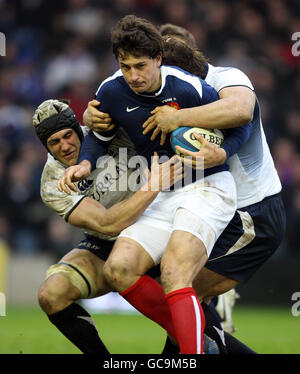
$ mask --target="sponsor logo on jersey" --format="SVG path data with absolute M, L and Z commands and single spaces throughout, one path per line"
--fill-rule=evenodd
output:
M 84 179 L 78 182 L 78 189 L 82 192 L 84 192 L 91 188 L 91 187 L 93 184 L 93 180 L 89 179 Z
M 133 111 L 141 107 L 139 106 L 138 106 L 130 108 L 127 106 L 126 108 L 126 112 L 128 112 L 128 113 Z

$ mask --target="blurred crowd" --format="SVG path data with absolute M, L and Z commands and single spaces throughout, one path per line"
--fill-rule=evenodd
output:
M 42 204 L 39 193 L 40 176 L 47 153 L 34 136 L 32 129 L 32 115 L 35 107 L 47 98 L 69 98 L 73 109 L 80 120 L 88 101 L 92 99 L 100 82 L 118 68 L 110 48 L 110 30 L 120 17 L 130 13 L 147 18 L 156 24 L 172 23 L 185 27 L 194 34 L 199 48 L 214 65 L 238 67 L 250 77 L 260 101 L 263 122 L 266 134 L 283 187 L 283 194 L 287 212 L 287 227 L 286 236 L 279 252 L 284 256 L 299 255 L 300 225 L 300 58 L 292 53 L 292 35 L 300 30 L 300 6 L 298 0 L 250 0 L 246 1 L 230 0 L 67 0 L 55 1 L 29 0 L 0 0 L 0 30 L 6 36 L 6 56 L 0 56 L 0 237 L 8 242 L 12 251 L 32 253 L 48 251 L 59 257 L 71 249 L 80 237 L 80 233 L 69 226 Z

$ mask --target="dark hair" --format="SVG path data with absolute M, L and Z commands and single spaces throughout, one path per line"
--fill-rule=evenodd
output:
M 196 40 L 192 33 L 190 32 L 186 29 L 182 27 L 169 23 L 160 26 L 159 30 L 162 36 L 178 37 L 179 38 L 184 41 L 187 45 L 194 49 L 197 49 L 197 45 Z
M 167 65 L 171 65 L 179 67 L 186 71 L 199 77 L 204 79 L 206 75 L 206 65 L 208 61 L 202 53 L 198 50 L 192 48 L 185 43 L 173 37 L 163 37 L 163 63 Z
M 117 25 L 112 31 L 111 35 L 112 49 L 114 54 L 117 59 L 123 50 L 125 54 L 129 53 L 137 57 L 146 56 L 153 58 L 157 57 L 162 51 L 162 37 L 156 26 L 144 18 L 139 18 L 133 15 L 127 15 L 120 20 Z

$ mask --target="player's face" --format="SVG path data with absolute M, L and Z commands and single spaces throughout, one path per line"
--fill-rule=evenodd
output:
M 153 92 L 159 88 L 161 84 L 161 76 L 160 71 L 161 59 L 162 59 L 160 55 L 153 59 L 149 57 L 145 56 L 137 57 L 133 55 L 120 53 L 119 58 L 119 62 L 124 78 L 132 90 L 138 93 L 148 93 Z
M 48 138 L 47 142 L 47 146 L 49 151 L 54 157 L 56 159 L 68 167 L 76 164 L 78 159 L 79 151 L 80 151 L 81 143 L 77 134 L 73 129 L 63 129 L 53 134 Z

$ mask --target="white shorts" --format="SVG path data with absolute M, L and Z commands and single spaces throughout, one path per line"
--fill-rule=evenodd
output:
M 145 211 L 138 221 L 121 232 L 119 237 L 127 237 L 139 243 L 152 258 L 155 264 L 159 264 L 171 235 L 174 230 L 178 230 L 188 232 L 200 239 L 206 247 L 208 257 L 216 241 L 234 215 L 236 208 L 236 190 L 234 180 L 230 172 L 225 171 L 211 175 L 175 191 L 161 192 L 154 201 Z

